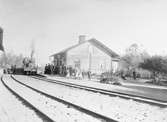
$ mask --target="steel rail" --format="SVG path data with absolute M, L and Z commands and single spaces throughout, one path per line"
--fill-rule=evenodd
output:
M 119 122 L 115 120 L 102 114 L 100 114 L 85 108 L 78 105 L 74 104 L 70 102 L 59 98 L 44 92 L 41 90 L 36 89 L 26 84 L 21 82 L 15 78 L 15 77 L 11 75 L 11 78 L 20 84 L 29 88 L 48 97 L 49 98 L 53 99 L 64 104 L 72 107 L 80 111 L 92 116 L 97 118 L 100 119 L 101 119 L 106 122 Z
M 165 101 L 155 99 L 142 96 L 138 95 L 136 95 L 125 93 L 113 91 L 99 88 L 92 87 L 88 86 L 75 84 L 73 83 L 69 83 L 62 81 L 53 79 L 43 78 L 44 77 L 30 76 L 33 78 L 47 82 L 49 82 L 57 84 L 66 86 L 75 88 L 84 89 L 90 91 L 104 94 L 112 96 L 118 96 L 122 98 L 135 100 L 135 101 L 147 103 L 152 105 L 156 105 L 161 107 L 165 107 L 167 106 L 167 102 Z
M 2 84 L 14 95 L 18 98 L 19 98 L 19 101 L 20 99 L 23 103 L 24 104 L 28 107 L 35 111 L 40 117 L 45 119 L 46 120 L 48 121 L 46 122 L 54 122 L 54 120 L 41 111 L 33 105 L 28 101 L 25 99 L 20 95 L 9 87 L 5 82 L 3 79 L 3 75 L 1 78 L 1 80 Z

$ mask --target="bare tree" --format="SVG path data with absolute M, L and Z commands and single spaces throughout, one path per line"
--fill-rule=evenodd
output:
M 131 46 L 126 49 L 126 53 L 122 58 L 122 62 L 125 68 L 130 69 L 132 69 L 137 68 L 140 63 L 144 61 L 145 58 L 149 57 L 149 55 L 145 50 L 141 50 L 139 46 L 136 44 L 132 44 Z
M 18 67 L 22 67 L 23 56 L 20 54 L 21 55 L 17 55 L 11 52 L 6 52 L 8 53 L 3 53 L 1 57 L 0 58 L 0 67 L 3 68 L 8 68 L 12 65 L 16 65 Z

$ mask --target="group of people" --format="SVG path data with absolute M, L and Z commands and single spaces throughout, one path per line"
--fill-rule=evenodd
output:
M 66 75 L 66 66 L 63 65 L 59 66 L 56 65 L 56 66 L 52 64 L 46 64 L 44 72 L 44 74 L 54 74 L 64 76 Z
M 48 74 L 57 75 L 69 78 L 82 79 L 86 77 L 89 79 L 91 79 L 91 73 L 90 71 L 86 72 L 81 71 L 80 69 L 76 67 L 77 68 L 69 67 L 68 67 L 64 65 L 60 65 L 46 64 L 44 72 L 44 74 Z

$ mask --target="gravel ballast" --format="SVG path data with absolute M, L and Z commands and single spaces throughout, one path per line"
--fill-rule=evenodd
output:
M 42 112 L 44 113 L 50 118 L 54 121 L 59 122 L 99 122 L 103 120 L 99 119 L 98 119 L 89 115 L 79 111 L 71 107 L 72 106 L 65 105 L 52 99 L 45 96 L 30 89 L 14 81 L 8 76 L 4 76 L 4 78 L 3 78 L 6 84 L 20 95 L 24 97 L 24 99 L 28 101 L 34 106 Z
M 103 114 L 109 116 L 114 119 L 123 122 L 166 122 L 167 120 L 167 108 L 163 108 L 156 106 L 138 102 L 131 100 L 127 100 L 122 98 L 116 97 L 112 97 L 107 95 L 103 95 L 99 93 L 94 93 L 79 89 L 72 88 L 56 84 L 50 83 L 45 82 L 28 77 L 18 76 L 15 78 L 23 82 L 48 93 L 57 97 L 62 98 L 69 101 L 73 103 L 79 104 L 95 111 Z

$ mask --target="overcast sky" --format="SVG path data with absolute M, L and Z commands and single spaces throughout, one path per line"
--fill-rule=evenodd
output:
M 166 43 L 167 39 L 167 2 L 160 0 L 0 0 L 0 25 L 4 30 L 4 44 L 6 51 L 10 52 L 11 51 L 17 54 L 21 53 L 25 55 L 30 55 L 30 48 L 33 42 L 35 46 L 37 62 L 40 63 L 46 63 L 48 60 L 49 55 L 50 55 L 70 46 L 78 43 L 78 36 L 83 34 L 87 36 L 87 39 L 94 38 L 100 41 L 106 45 L 114 51 L 119 54 L 123 54 L 126 48 L 133 43 L 137 43 L 144 46 L 150 54 L 158 54 L 167 55 L 167 47 Z

